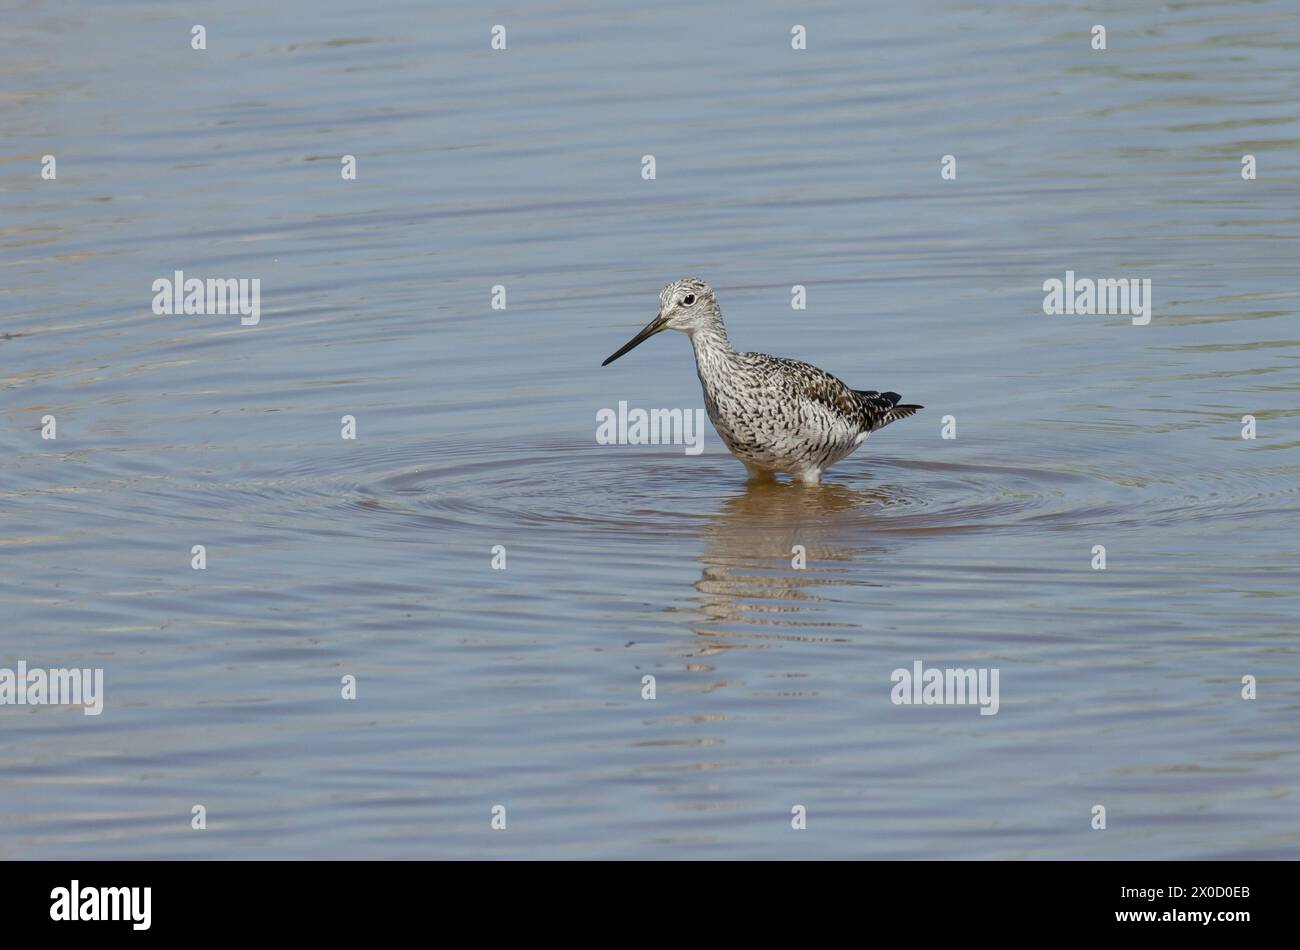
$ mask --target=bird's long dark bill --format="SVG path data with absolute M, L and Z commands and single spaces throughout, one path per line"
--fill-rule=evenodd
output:
M 647 339 L 666 329 L 667 322 L 660 314 L 622 347 L 606 359 L 600 365 L 605 366 L 622 356 L 639 345 Z

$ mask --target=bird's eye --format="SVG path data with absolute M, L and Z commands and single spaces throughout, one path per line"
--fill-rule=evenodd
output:
M 688 294 L 682 298 L 682 304 L 686 306 L 690 306 L 694 304 L 696 299 L 695 294 Z

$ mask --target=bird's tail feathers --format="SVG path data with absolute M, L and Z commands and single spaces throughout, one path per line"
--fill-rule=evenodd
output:
M 882 426 L 887 425 L 893 422 L 911 416 L 925 407 L 918 404 L 901 404 L 895 406 L 891 411 L 887 413 L 881 424 Z
M 853 390 L 866 402 L 869 407 L 880 413 L 879 420 L 870 430 L 874 431 L 915 413 L 922 411 L 925 407 L 916 403 L 897 403 L 903 397 L 894 392 L 877 392 L 873 390 Z
M 893 392 L 861 391 L 854 391 L 859 395 L 872 407 L 882 411 L 877 424 L 872 428 L 873 432 L 893 422 L 910 416 L 924 408 L 918 404 L 899 404 L 900 394 Z

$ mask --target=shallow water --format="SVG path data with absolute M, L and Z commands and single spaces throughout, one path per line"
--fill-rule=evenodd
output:
M 1300 438 L 1297 434 L 1300 18 L 1287 2 L 1178 4 L 1142 13 L 1022 4 L 997 12 L 824 3 L 800 11 L 810 49 L 791 51 L 787 6 L 662 3 L 640 10 L 567 2 L 499 9 L 236 3 L 208 22 L 208 50 L 190 51 L 188 14 L 144 4 L 30 6 L 8 17 L 0 46 L 0 433 L 0 665 L 103 667 L 105 711 L 0 705 L 0 857 L 659 857 L 1116 858 L 1299 857 Z M 702 456 L 675 447 L 597 445 L 599 408 L 702 406 L 687 341 L 665 334 L 603 370 L 598 364 L 653 315 L 660 286 L 690 273 L 713 282 L 737 346 L 807 359 L 860 388 L 894 389 L 926 407 L 830 470 L 821 488 L 751 484 L 709 428 Z M 1154 318 L 1044 316 L 1042 283 L 1069 268 L 1082 276 L 1151 278 Z M 179 269 L 195 277 L 260 277 L 262 318 L 153 315 L 151 283 Z M 919 660 L 930 666 L 998 668 L 1001 709 L 892 704 L 890 672 Z M 491 24 L 508 25 L 508 51 L 487 49 Z M 1108 26 L 1107 51 L 1088 49 L 1094 22 Z M 358 180 L 340 179 L 342 154 L 358 156 Z M 939 180 L 941 155 L 957 156 L 957 180 Z M 790 309 L 791 285 L 808 287 L 808 310 Z M 38 178 L 43 154 L 57 155 L 57 180 Z M 1244 153 L 1258 156 L 1258 180 L 1239 177 Z M 790 830 L 793 805 L 807 806 L 808 830 Z M 207 547 L 207 570 L 190 570 L 192 545 Z M 356 416 L 358 439 L 340 439 L 342 415 Z M 489 828 L 495 804 L 507 806 L 507 831 Z M 1107 807 L 1107 832 L 1090 828 L 1094 804 Z M 1242 415 L 1257 417 L 1258 439 L 1241 439 Z M 488 307 L 494 284 L 507 287 L 507 309 Z M 207 830 L 190 829 L 193 805 L 207 807 Z M 657 180 L 640 178 L 645 153 L 657 156 Z M 41 440 L 43 415 L 57 417 L 57 440 Z

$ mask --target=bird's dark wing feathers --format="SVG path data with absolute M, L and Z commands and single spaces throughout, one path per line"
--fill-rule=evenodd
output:
M 924 407 L 916 404 L 899 404 L 900 394 L 893 392 L 861 391 L 853 390 L 855 394 L 861 398 L 867 415 L 866 431 L 874 431 L 900 419 L 908 417 Z
M 842 418 L 855 420 L 863 432 L 874 431 L 897 420 L 911 415 L 924 407 L 912 404 L 899 404 L 900 394 L 892 392 L 862 391 L 853 390 L 836 377 L 819 368 L 797 360 L 782 359 L 756 353 L 741 354 L 757 368 L 761 367 L 772 381 L 780 380 L 780 385 L 810 400 L 826 406 Z
M 838 415 L 849 419 L 862 415 L 862 406 L 856 394 L 839 379 L 815 366 L 796 360 L 772 357 L 765 354 L 747 353 L 741 355 L 767 374 L 768 381 L 776 390 L 798 395 L 810 401 L 822 404 Z

